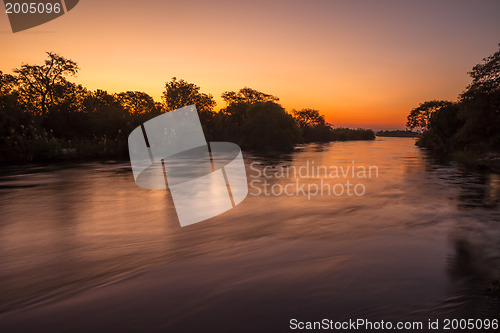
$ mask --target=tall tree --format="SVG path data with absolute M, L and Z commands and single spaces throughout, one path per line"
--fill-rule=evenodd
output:
M 472 80 L 467 89 L 461 96 L 465 100 L 472 98 L 477 95 L 480 95 L 494 93 L 500 91 L 500 50 L 492 55 L 483 59 L 483 62 L 474 66 L 471 72 L 467 73 L 471 76 Z
M 306 127 L 324 126 L 326 123 L 324 116 L 320 114 L 318 110 L 306 108 L 307 109 L 296 110 L 292 110 L 292 114 L 299 126 L 303 128 Z
M 46 114 L 48 110 L 49 105 L 53 103 L 57 87 L 67 84 L 65 76 L 72 75 L 76 75 L 79 69 L 78 65 L 74 61 L 70 60 L 51 52 L 47 52 L 48 58 L 43 65 L 32 65 L 24 64 L 19 68 L 13 70 L 17 74 L 21 97 L 30 102 L 37 110 L 40 114 Z
M 146 114 L 155 111 L 158 106 L 154 101 L 152 97 L 146 93 L 138 91 L 129 91 L 116 94 L 116 98 L 125 110 L 132 114 Z
M 251 88 L 245 87 L 236 92 L 232 91 L 224 92 L 221 96 L 222 98 L 228 105 L 245 103 L 248 104 L 260 103 L 271 102 L 275 102 L 279 101 L 279 98 L 275 96 L 269 94 L 263 93 Z
M 286 112 L 282 106 L 272 101 L 262 103 L 255 103 L 248 106 L 247 113 L 248 117 L 242 125 L 240 129 L 241 133 L 241 143 L 243 147 L 252 149 L 265 150 L 287 150 L 292 149 L 295 144 L 301 141 L 301 136 L 300 131 L 295 121 L 291 115 Z
M 189 105 L 195 104 L 200 114 L 207 113 L 211 114 L 216 103 L 211 94 L 200 93 L 200 87 L 194 84 L 189 83 L 182 79 L 178 80 L 174 76 L 171 81 L 167 82 L 165 86 L 165 90 L 162 97 L 166 108 L 169 111 Z
M 431 125 L 431 121 L 433 114 L 437 112 L 442 108 L 450 106 L 455 103 L 449 101 L 435 100 L 423 102 L 416 108 L 412 109 L 410 113 L 407 118 L 407 122 L 406 126 L 411 129 L 419 128 L 423 130 L 429 129 Z

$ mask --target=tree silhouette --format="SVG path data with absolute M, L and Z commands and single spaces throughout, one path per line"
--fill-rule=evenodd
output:
M 472 82 L 468 86 L 466 91 L 460 95 L 462 99 L 468 99 L 473 97 L 478 94 L 486 94 L 498 92 L 500 89 L 500 50 L 492 55 L 483 59 L 483 63 L 478 64 L 473 67 L 472 71 L 468 73 L 472 77 Z
M 70 75 L 74 75 L 78 72 L 79 68 L 75 62 L 51 52 L 47 52 L 49 59 L 45 60 L 44 65 L 31 65 L 25 64 L 18 68 L 14 69 L 18 79 L 20 94 L 24 101 L 33 105 L 41 114 L 45 114 L 48 110 L 49 105 L 54 102 L 54 97 L 57 87 L 67 83 L 65 76 Z
M 449 106 L 453 104 L 452 102 L 439 100 L 433 100 L 422 103 L 416 108 L 412 109 L 410 113 L 407 118 L 407 122 L 406 126 L 411 129 L 419 128 L 423 130 L 429 129 L 431 122 L 432 115 L 441 109 L 441 108 Z
M 208 141 L 219 140 L 235 142 L 244 148 L 261 151 L 272 150 L 289 150 L 302 141 L 319 141 L 361 139 L 373 139 L 373 132 L 347 129 L 333 129 L 317 110 L 305 109 L 294 112 L 295 118 L 277 103 L 278 97 L 246 87 L 234 92 L 226 92 L 221 95 L 228 106 L 214 113 L 215 102 L 212 95 L 203 93 L 197 85 L 175 78 L 166 83 L 162 98 L 164 104 L 156 102 L 149 94 L 138 91 L 128 91 L 112 94 L 102 90 L 91 91 L 79 84 L 69 81 L 67 77 L 76 75 L 79 69 L 75 62 L 49 51 L 48 58 L 42 65 L 24 65 L 14 70 L 14 76 L 0 72 L 0 161 L 29 161 L 51 159 L 128 157 L 127 138 L 133 129 L 161 113 L 195 104 L 198 110 L 202 127 Z M 66 155 L 69 150 L 72 156 Z
M 200 92 L 200 87 L 194 84 L 186 82 L 184 79 L 178 80 L 174 76 L 171 81 L 165 84 L 165 90 L 163 93 L 163 100 L 167 110 L 169 111 L 183 107 L 188 105 L 195 104 L 199 113 L 212 113 L 213 109 L 216 104 L 212 95 L 203 93 Z
M 236 92 L 232 91 L 224 92 L 221 96 L 222 98 L 228 105 L 245 103 L 248 104 L 260 103 L 271 102 L 275 102 L 279 101 L 279 98 L 269 94 L 263 93 L 258 91 L 251 88 L 245 87 Z
M 500 50 L 484 59 L 482 63 L 475 66 L 469 74 L 473 81 L 467 86 L 465 91 L 459 96 L 458 102 L 438 101 L 429 101 L 412 110 L 408 116 L 407 128 L 420 128 L 424 130 L 416 144 L 431 150 L 445 153 L 457 151 L 465 152 L 465 156 L 470 153 L 476 156 L 489 153 L 498 153 L 500 145 Z
M 116 94 L 116 98 L 118 102 L 122 105 L 122 107 L 132 114 L 146 114 L 155 111 L 156 108 L 161 108 L 161 106 L 156 103 L 151 96 L 143 92 L 135 91 L 129 91 Z
M 296 110 L 292 110 L 292 114 L 300 127 L 307 127 L 322 126 L 326 125 L 326 122 L 324 116 L 320 114 L 318 110 L 306 108 L 307 109 Z
M 283 107 L 276 103 L 269 101 L 264 103 L 255 103 L 250 105 L 247 110 L 248 117 L 241 128 L 241 132 L 242 136 L 241 143 L 246 148 L 261 150 L 290 150 L 295 144 L 301 140 L 300 132 L 298 127 L 292 116 L 285 111 Z

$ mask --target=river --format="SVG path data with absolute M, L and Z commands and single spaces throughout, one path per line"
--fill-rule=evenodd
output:
M 374 141 L 355 141 L 300 145 L 293 153 L 261 156 L 245 152 L 248 181 L 253 181 L 248 197 L 232 210 L 206 221 L 180 228 L 169 191 L 141 189 L 134 184 L 129 162 L 112 161 L 62 165 L 2 167 L 0 178 L 0 322 L 14 312 L 86 293 L 98 287 L 103 288 L 146 271 L 168 267 L 167 274 L 177 288 L 209 302 L 211 306 L 189 306 L 190 299 L 178 300 L 178 306 L 186 305 L 184 320 L 176 316 L 174 328 L 195 328 L 206 320 L 223 332 L 224 312 L 255 331 L 277 331 L 288 329 L 288 319 L 307 320 L 365 318 L 376 320 L 426 320 L 434 318 L 493 318 L 499 313 L 498 298 L 487 291 L 491 281 L 500 278 L 500 175 L 470 172 L 455 163 L 437 161 L 415 146 L 413 138 L 378 138 Z M 310 191 L 327 184 L 337 193 L 318 193 Z M 371 166 L 372 175 L 352 174 L 352 168 L 358 171 Z M 329 173 L 311 172 L 312 165 L 326 167 Z M 350 171 L 335 175 L 329 172 L 336 169 Z M 350 193 L 345 185 L 348 180 L 352 185 Z

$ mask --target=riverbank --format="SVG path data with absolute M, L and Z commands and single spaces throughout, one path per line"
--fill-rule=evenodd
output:
M 457 162 L 472 171 L 484 171 L 496 173 L 500 173 L 500 153 L 480 153 L 468 151 L 460 150 L 449 152 L 444 152 L 440 150 L 432 150 L 418 144 L 418 140 L 416 144 L 422 149 L 426 151 L 435 158 L 442 161 L 452 160 Z
M 125 137 L 110 139 L 105 138 L 97 140 L 83 139 L 60 139 L 50 136 L 46 137 L 39 137 L 34 140 L 21 140 L 10 142 L 9 138 L 5 139 L 6 145 L 1 148 L 0 164 L 27 163 L 81 162 L 113 159 L 114 160 L 129 160 L 129 155 L 127 141 Z M 364 140 L 374 140 L 375 136 L 373 130 L 363 129 L 337 128 L 331 128 L 328 135 L 317 141 L 320 142 L 353 141 Z M 270 149 L 243 145 L 243 149 L 249 151 L 260 153 L 271 153 Z M 289 149 L 280 150 L 282 152 L 289 152 L 294 150 L 293 146 Z

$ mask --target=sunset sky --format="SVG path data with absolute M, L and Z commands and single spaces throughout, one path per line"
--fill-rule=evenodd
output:
M 483 58 L 495 52 L 500 41 L 500 1 L 282 1 L 119 1 L 80 0 L 78 6 L 60 18 L 35 28 L 13 34 L 3 7 L 0 16 L 0 70 L 9 73 L 23 63 L 43 63 L 46 51 L 53 51 L 76 61 L 81 69 L 74 81 L 92 89 L 102 89 L 112 92 L 135 90 L 147 92 L 159 101 L 166 81 L 175 76 L 199 85 L 202 91 L 214 95 L 218 108 L 225 106 L 219 94 L 247 86 L 280 97 L 280 101 L 287 110 L 309 107 L 319 109 L 333 125 L 374 128 L 404 128 L 406 114 L 421 102 L 431 99 L 454 99 L 470 81 L 466 73 Z

